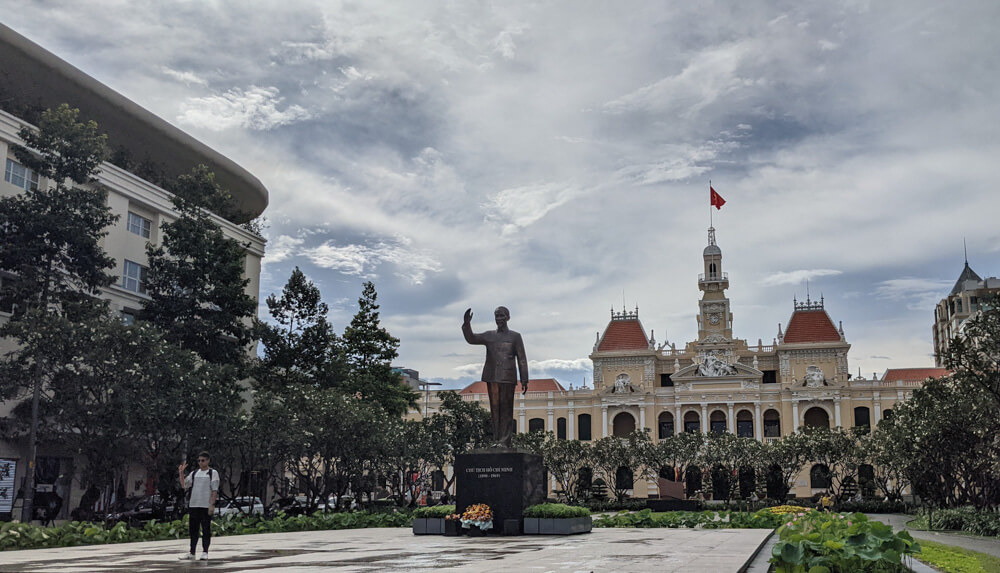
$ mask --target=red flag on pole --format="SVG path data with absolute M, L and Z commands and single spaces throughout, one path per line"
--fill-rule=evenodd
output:
M 720 210 L 721 208 L 726 202 L 716 191 L 713 187 L 710 186 L 710 205 L 716 207 L 717 210 Z

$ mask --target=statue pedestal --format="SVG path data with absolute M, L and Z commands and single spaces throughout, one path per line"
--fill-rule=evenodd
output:
M 541 457 L 537 455 L 512 449 L 486 449 L 456 456 L 455 468 L 456 474 L 456 511 L 461 514 L 468 506 L 483 503 L 489 505 L 495 515 L 493 532 L 507 535 L 523 533 L 523 510 L 529 506 L 543 502 L 546 496 L 545 474 Z

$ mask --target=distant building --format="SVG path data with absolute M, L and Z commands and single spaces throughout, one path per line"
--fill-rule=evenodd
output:
M 419 372 L 412 369 L 400 367 L 392 367 L 392 372 L 400 375 L 403 382 L 405 384 L 415 391 L 419 391 L 421 388 L 421 382 L 419 379 Z
M 260 215 L 268 204 L 268 193 L 260 181 L 245 169 L 0 23 L 0 158 L 4 163 L 4 177 L 0 182 L 0 196 L 9 196 L 50 183 L 18 162 L 12 146 L 23 143 L 16 133 L 41 111 L 65 103 L 81 110 L 81 119 L 97 121 L 101 131 L 108 134 L 110 150 L 120 158 L 128 155 L 136 167 L 133 171 L 107 161 L 101 165 L 96 181 L 108 191 L 108 205 L 119 218 L 101 242 L 103 248 L 115 261 L 114 273 L 118 280 L 100 293 L 125 322 L 133 321 L 146 302 L 146 243 L 159 243 L 162 225 L 178 218 L 168 191 L 139 173 L 155 173 L 170 180 L 204 163 L 215 172 L 217 181 L 228 189 L 247 219 Z M 70 510 L 79 505 L 81 493 L 75 470 L 83 464 L 82 459 L 58 444 L 40 442 L 36 470 L 37 492 L 60 495 L 62 507 L 57 519 L 67 519 Z M 233 221 L 212 215 L 226 236 L 246 245 L 244 265 L 248 294 L 257 300 L 265 239 L 241 226 L 246 220 Z M 15 465 L 13 483 L 22 484 L 29 454 L 26 440 L 16 441 L 0 440 L 0 463 Z M 121 488 L 128 496 L 151 493 L 154 476 L 147 476 L 145 468 L 137 463 L 130 467 Z M 0 417 L 9 416 L 16 402 L 0 402 Z M 9 513 L 12 496 L 0 500 L 0 514 Z M 7 321 L 13 309 L 0 307 L 0 323 Z M 0 340 L 0 353 L 10 350 L 10 341 Z
M 943 358 L 947 352 L 951 339 L 960 333 L 962 325 L 967 319 L 981 310 L 984 296 L 1000 294 L 1000 278 L 992 277 L 984 279 L 971 269 L 967 259 L 962 271 L 950 293 L 936 305 L 934 312 L 933 341 L 936 367 L 943 366 Z
M 727 432 L 768 442 L 797 431 L 801 427 L 873 427 L 890 414 L 895 403 L 907 399 L 926 377 L 851 378 L 847 356 L 850 349 L 842 325 L 833 321 L 823 300 L 793 301 L 792 313 L 770 345 L 734 337 L 733 313 L 726 292 L 730 285 L 714 230 L 710 227 L 703 255 L 704 272 L 697 279 L 702 296 L 698 304 L 698 338 L 679 347 L 666 341 L 659 344 L 641 323 L 638 310 L 611 311 L 610 321 L 597 337 L 590 356 L 594 367 L 593 388 L 563 390 L 557 381 L 530 381 L 527 395 L 515 397 L 515 419 L 518 431 L 550 430 L 560 438 L 586 440 L 625 435 L 636 429 L 650 428 L 653 441 L 683 432 Z M 807 467 L 796 481 L 791 494 L 806 498 L 829 487 L 822 468 Z M 485 384 L 478 381 L 460 392 L 464 399 L 478 401 L 488 408 Z M 634 480 L 633 497 L 658 495 L 658 483 Z M 702 484 L 698 472 L 692 472 L 686 491 L 710 490 L 710 484 Z M 428 411 L 433 413 L 437 401 L 430 399 Z M 668 467 L 661 474 L 674 475 Z

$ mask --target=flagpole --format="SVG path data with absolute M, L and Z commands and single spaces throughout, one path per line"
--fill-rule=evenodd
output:
M 712 209 L 711 198 L 711 188 L 712 190 L 711 180 L 709 180 L 710 188 L 710 227 L 711 229 L 714 225 Z

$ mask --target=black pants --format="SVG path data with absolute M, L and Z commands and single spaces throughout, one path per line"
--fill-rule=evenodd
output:
M 212 516 L 208 513 L 208 508 L 200 507 L 192 507 L 189 511 L 190 553 L 194 554 L 196 551 L 200 525 L 202 533 L 202 544 L 204 553 L 208 551 L 211 539 L 211 522 Z

